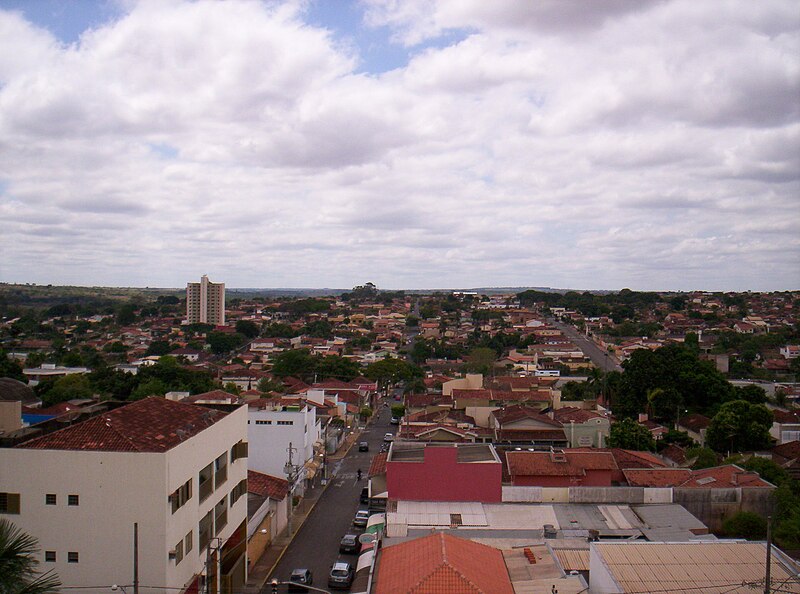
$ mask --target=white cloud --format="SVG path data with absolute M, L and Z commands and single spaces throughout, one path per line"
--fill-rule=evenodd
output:
M 0 213 L 8 229 L 0 238 L 2 280 L 57 283 L 179 285 L 205 271 L 232 286 L 351 286 L 369 279 L 384 287 L 543 285 L 593 288 L 752 289 L 796 288 L 800 282 L 800 98 L 799 19 L 790 1 L 699 3 L 689 0 L 532 3 L 441 0 L 437 2 L 368 2 L 365 21 L 388 28 L 412 50 L 408 66 L 378 75 L 357 74 L 358 56 L 326 30 L 304 24 L 304 5 L 243 2 L 141 2 L 115 21 L 86 32 L 76 45 L 64 45 L 17 14 L 0 11 L 0 57 L 0 100 Z

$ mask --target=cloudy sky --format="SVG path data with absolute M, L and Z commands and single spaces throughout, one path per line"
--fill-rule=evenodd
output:
M 231 287 L 350 287 L 370 281 L 385 289 L 493 286 L 544 286 L 589 289 L 692 290 L 779 290 L 800 288 L 800 8 L 795 0 L 535 0 L 400 0 L 256 2 L 85 0 L 0 0 L 0 281 L 90 285 L 179 287 L 205 273 Z

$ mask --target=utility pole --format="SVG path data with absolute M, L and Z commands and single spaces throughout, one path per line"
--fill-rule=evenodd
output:
M 289 447 L 287 448 L 288 456 L 288 461 L 284 466 L 284 471 L 287 476 L 287 479 L 289 483 L 289 497 L 288 506 L 289 510 L 288 517 L 288 533 L 291 537 L 292 531 L 292 522 L 293 502 L 295 483 L 297 475 L 297 466 L 293 464 L 293 453 L 298 450 L 292 446 L 292 442 L 289 442 Z
M 134 555 L 133 580 L 134 594 L 139 594 L 138 562 L 138 523 L 134 523 L 134 538 L 133 549 Z
M 772 542 L 771 527 L 772 521 L 771 516 L 768 516 L 767 521 L 767 529 L 766 558 L 765 581 L 764 594 L 771 594 L 771 550 Z
M 323 485 L 327 484 L 327 436 L 328 426 L 330 419 L 325 423 L 323 441 L 323 476 L 322 483 Z

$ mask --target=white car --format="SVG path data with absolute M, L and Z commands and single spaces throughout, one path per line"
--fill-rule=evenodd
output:
M 391 432 L 387 432 L 384 436 L 383 441 L 386 442 L 391 442 L 394 440 L 394 436 Z

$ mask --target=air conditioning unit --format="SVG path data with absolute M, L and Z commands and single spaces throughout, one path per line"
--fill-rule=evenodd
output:
M 175 549 L 172 549 L 168 551 L 168 558 L 171 559 L 175 559 L 177 555 L 177 553 Z

